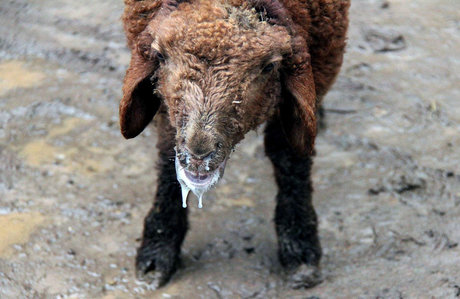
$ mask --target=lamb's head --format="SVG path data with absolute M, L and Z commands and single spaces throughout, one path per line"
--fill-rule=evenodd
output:
M 284 114 L 288 138 L 305 148 L 306 139 L 311 138 L 314 131 L 314 101 L 303 96 L 307 93 L 314 98 L 314 88 L 311 83 L 296 79 L 296 74 L 310 70 L 304 39 L 299 40 L 290 26 L 291 22 L 280 4 L 276 1 L 250 1 L 244 5 L 230 5 L 231 1 L 191 0 L 180 4 L 175 1 L 165 1 L 162 7 L 139 36 L 125 80 L 124 97 L 120 109 L 122 131 L 125 137 L 133 137 L 140 133 L 145 126 L 152 118 L 162 101 L 167 108 L 171 125 L 176 128 L 176 168 L 179 182 L 185 190 L 190 189 L 199 196 L 217 182 L 222 175 L 228 158 L 233 148 L 247 133 L 278 113 L 280 106 L 294 106 L 284 109 L 289 115 Z M 308 126 L 309 135 L 295 131 Z M 294 98 L 293 103 L 281 102 L 282 98 Z M 129 82 L 132 75 L 137 76 L 133 83 Z

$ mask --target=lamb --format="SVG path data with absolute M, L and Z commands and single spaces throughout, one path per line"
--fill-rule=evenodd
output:
M 182 208 L 181 199 L 186 203 L 188 191 L 192 190 L 199 197 L 222 177 L 228 157 L 236 144 L 250 131 L 265 123 L 265 152 L 273 164 L 278 189 L 274 222 L 278 239 L 278 257 L 293 288 L 311 287 L 321 282 L 320 262 L 321 250 L 317 229 L 317 218 L 312 202 L 312 185 L 310 177 L 319 108 L 322 99 L 332 84 L 341 66 L 344 52 L 348 22 L 347 12 L 350 4 L 347 0 L 125 0 L 124 27 L 132 56 L 124 81 L 122 99 L 120 103 L 120 123 L 122 135 L 126 138 L 134 138 L 154 119 L 158 130 L 159 168 L 158 187 L 153 206 L 145 219 L 142 243 L 137 252 L 136 271 L 138 279 L 148 281 L 155 288 L 164 285 L 177 269 L 181 246 L 188 228 L 187 209 Z

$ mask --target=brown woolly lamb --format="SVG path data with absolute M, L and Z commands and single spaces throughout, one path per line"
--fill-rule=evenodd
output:
M 293 287 L 311 287 L 321 281 L 319 266 L 321 249 L 317 233 L 317 219 L 312 203 L 312 186 L 310 176 L 318 106 L 339 71 L 344 51 L 349 0 L 143 0 L 125 0 L 124 25 L 132 57 L 124 82 L 120 111 L 121 130 L 124 137 L 132 138 L 140 134 L 156 114 L 155 122 L 158 129 L 159 167 L 158 188 L 153 207 L 145 219 L 142 243 L 137 253 L 136 266 L 138 278 L 151 282 L 155 288 L 168 281 L 177 268 L 181 246 L 187 230 L 187 210 L 182 207 L 181 198 L 185 207 L 188 191 L 192 191 L 199 197 L 220 179 L 231 151 L 247 132 L 266 122 L 265 137 L 265 151 L 273 164 L 279 189 L 276 199 L 275 223 L 278 240 L 278 252 L 281 265 L 285 268 Z

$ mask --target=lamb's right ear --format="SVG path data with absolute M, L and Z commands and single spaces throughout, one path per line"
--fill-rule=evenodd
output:
M 119 110 L 121 133 L 126 138 L 133 138 L 140 134 L 143 130 L 150 122 L 160 106 L 161 102 L 160 98 L 154 94 L 154 86 L 151 77 L 155 71 L 158 63 L 153 59 L 148 59 L 140 54 L 138 49 L 133 49 L 130 65 L 125 75 L 123 89 L 123 97 L 120 103 Z

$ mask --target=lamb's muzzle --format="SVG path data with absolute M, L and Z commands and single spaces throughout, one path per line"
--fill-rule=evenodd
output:
M 199 198 L 199 207 L 202 208 L 202 198 L 203 194 L 216 184 L 223 174 L 226 163 L 229 153 L 225 150 L 223 144 L 224 136 L 214 124 L 219 123 L 219 117 L 215 117 L 220 113 L 214 113 L 214 116 L 207 116 L 210 112 L 199 110 L 194 112 L 195 117 L 190 117 L 186 120 L 176 136 L 177 144 L 175 148 L 176 158 L 175 166 L 177 179 L 181 183 L 183 207 L 187 207 L 186 202 L 189 191 L 191 191 Z M 195 115 L 204 115 L 208 117 L 198 117 Z M 205 119 L 204 123 L 201 119 Z
M 194 172 L 190 171 L 183 167 L 179 161 L 179 159 L 176 154 L 175 164 L 177 179 L 181 185 L 182 195 L 182 204 L 183 208 L 187 208 L 187 200 L 190 190 L 197 196 L 199 202 L 197 207 L 202 208 L 202 201 L 204 193 L 208 191 L 211 187 L 215 185 L 223 175 L 226 164 L 227 158 L 214 170 L 209 172 Z

